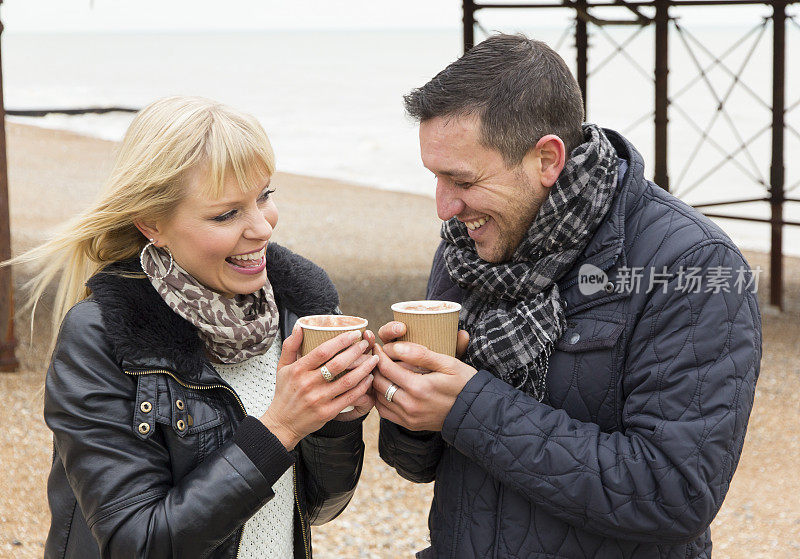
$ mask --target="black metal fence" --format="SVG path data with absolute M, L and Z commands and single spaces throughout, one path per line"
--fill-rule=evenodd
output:
M 463 0 L 463 32 L 465 52 L 476 42 L 476 32 L 489 35 L 479 19 L 492 10 L 569 10 L 570 23 L 550 44 L 563 55 L 568 49 L 574 57 L 575 74 L 583 94 L 588 115 L 595 100 L 589 88 L 608 66 L 624 69 L 625 81 L 637 79 L 647 84 L 650 98 L 630 105 L 651 108 L 616 127 L 626 134 L 650 124 L 654 182 L 691 203 L 710 217 L 770 225 L 770 303 L 783 309 L 783 231 L 785 226 L 800 226 L 800 221 L 784 219 L 786 204 L 800 204 L 800 198 L 792 196 L 800 189 L 800 161 L 785 158 L 787 137 L 794 142 L 800 140 L 800 122 L 791 120 L 800 113 L 800 87 L 787 89 L 787 77 L 800 79 L 800 64 L 786 66 L 787 38 L 800 41 L 800 16 L 789 12 L 800 0 L 655 0 L 642 2 L 577 0 L 526 2 L 500 2 Z M 761 6 L 765 14 L 739 35 L 728 34 L 724 41 L 709 41 L 706 30 L 698 31 L 682 21 L 682 16 L 701 6 L 719 10 Z M 743 114 L 736 114 L 729 109 L 733 103 L 746 108 Z M 670 67 L 670 54 L 680 57 L 682 65 Z M 728 192 L 727 196 L 696 197 L 712 192 Z M 700 96 L 707 106 L 698 110 Z M 786 164 L 794 165 L 787 174 Z

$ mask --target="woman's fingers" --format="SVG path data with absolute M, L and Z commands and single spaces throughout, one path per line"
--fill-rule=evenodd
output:
M 365 351 L 369 348 L 369 344 L 368 340 L 361 340 L 338 354 L 328 361 L 325 365 L 329 371 L 335 376 L 350 368 L 354 369 L 364 363 L 363 361 L 354 367 L 353 363 L 363 355 Z
M 362 336 L 360 331 L 356 330 L 343 333 L 321 344 L 297 361 L 298 367 L 305 370 L 318 369 L 321 365 L 325 364 L 333 358 L 338 353 L 359 341 Z
M 371 330 L 367 329 L 364 333 L 362 337 L 369 342 L 369 345 L 370 349 L 374 346 L 376 341 L 376 337 L 375 335 Z
M 349 365 L 345 368 L 348 370 L 351 370 L 356 368 L 362 364 L 372 356 L 371 354 L 366 354 L 366 353 L 361 355 Z
M 396 321 L 392 321 L 382 326 L 378 331 L 378 335 L 383 343 L 388 343 L 393 341 L 406 333 L 406 327 L 404 323 Z
M 341 395 L 348 391 L 353 389 L 360 381 L 371 373 L 378 361 L 378 356 L 372 356 L 358 367 L 352 370 L 347 372 L 329 384 L 330 391 L 335 395 Z
M 370 372 L 377 361 L 377 355 L 372 358 L 356 369 L 347 373 L 332 383 L 332 387 L 337 395 L 332 401 L 333 407 L 336 408 L 337 413 L 349 405 L 354 405 L 361 397 L 365 395 L 372 385 L 373 377 Z
M 298 352 L 302 343 L 303 335 L 302 328 L 296 323 L 293 328 L 290 336 L 285 339 L 282 345 L 282 350 L 278 365 L 278 369 L 279 369 L 296 361 Z

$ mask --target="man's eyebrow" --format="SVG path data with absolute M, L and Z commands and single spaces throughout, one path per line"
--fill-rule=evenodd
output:
M 454 169 L 450 170 L 444 170 L 440 171 L 436 174 L 448 176 L 452 178 L 458 178 L 470 180 L 474 180 L 475 175 L 472 171 L 464 169 Z

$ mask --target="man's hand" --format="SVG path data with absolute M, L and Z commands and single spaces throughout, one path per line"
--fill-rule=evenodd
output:
M 440 431 L 446 417 L 462 389 L 477 371 L 472 367 L 453 357 L 433 352 L 420 345 L 407 342 L 392 342 L 385 345 L 382 349 L 376 345 L 375 350 L 379 357 L 378 367 L 374 374 L 373 387 L 375 395 L 375 405 L 381 417 L 412 430 Z M 402 323 L 392 322 L 379 329 L 379 335 L 385 343 L 405 333 L 405 327 Z M 465 330 L 458 333 L 457 355 L 463 355 L 469 339 Z M 386 401 L 385 394 L 391 383 L 398 387 L 390 402 Z M 412 371 L 424 369 L 432 371 L 423 375 Z
M 379 329 L 378 334 L 383 344 L 387 344 L 392 342 L 406 333 L 406 325 L 398 321 L 393 321 L 384 325 Z M 461 359 L 465 353 L 469 342 L 469 335 L 467 331 L 463 330 L 459 330 L 457 334 L 456 357 Z

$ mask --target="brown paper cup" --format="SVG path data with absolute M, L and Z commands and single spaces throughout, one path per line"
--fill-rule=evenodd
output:
M 318 346 L 327 341 L 334 338 L 344 332 L 358 330 L 363 334 L 367 327 L 368 322 L 365 318 L 343 315 L 313 315 L 311 316 L 301 317 L 297 322 L 303 330 L 303 339 L 300 350 L 300 356 L 306 355 Z M 348 321 L 352 324 L 343 324 Z M 341 322 L 341 324 L 336 324 L 336 322 Z
M 345 332 L 359 330 L 363 334 L 369 322 L 365 318 L 343 315 L 312 315 L 299 318 L 297 322 L 303 330 L 303 339 L 300 350 L 300 356 L 306 355 L 319 345 Z M 353 406 L 346 406 L 341 413 L 354 410 Z
M 396 341 L 408 341 L 422 345 L 435 352 L 455 357 L 459 314 L 462 305 L 448 301 L 441 301 L 429 300 L 427 301 L 409 301 L 396 303 L 391 306 L 395 321 L 403 322 L 406 326 L 406 334 Z

